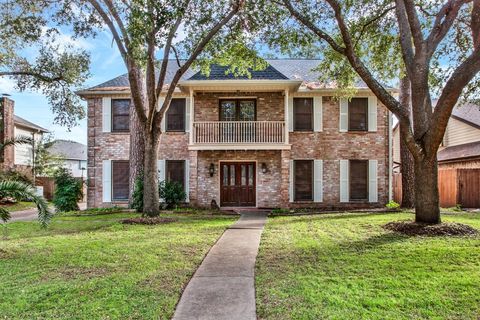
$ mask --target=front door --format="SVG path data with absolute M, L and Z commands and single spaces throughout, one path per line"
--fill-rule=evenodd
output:
M 221 182 L 220 191 L 220 198 L 221 206 L 256 206 L 255 196 L 256 198 L 255 171 L 255 162 L 222 162 L 220 165 Z

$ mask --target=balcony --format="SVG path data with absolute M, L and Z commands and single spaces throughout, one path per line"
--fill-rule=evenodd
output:
M 273 150 L 290 149 L 286 136 L 286 127 L 284 121 L 204 121 L 200 122 L 193 122 L 190 150 L 227 150 L 268 149 Z

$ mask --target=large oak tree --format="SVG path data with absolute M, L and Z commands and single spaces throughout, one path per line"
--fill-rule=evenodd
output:
M 276 28 L 278 35 L 273 33 L 274 27 L 269 26 L 270 42 L 284 48 L 289 45 L 285 40 L 294 40 L 310 49 L 317 47 L 321 51 L 323 62 L 319 67 L 326 76 L 334 76 L 338 85 L 347 87 L 353 84 L 356 77 L 360 77 L 378 98 L 398 118 L 401 128 L 401 138 L 413 157 L 415 182 L 415 206 L 416 222 L 439 223 L 440 219 L 437 179 L 437 151 L 442 139 L 453 108 L 461 97 L 473 93 L 480 69 L 480 1 L 450 0 L 445 2 L 404 0 L 388 1 L 341 1 L 337 0 L 313 1 L 273 0 L 274 5 L 285 9 L 276 15 L 285 17 L 279 26 L 288 25 L 292 28 Z M 411 116 L 408 110 L 388 89 L 383 80 L 393 76 L 387 72 L 394 69 L 403 70 L 410 83 Z M 439 97 L 435 104 L 431 103 L 433 91 Z M 390 68 L 389 63 L 398 63 L 395 68 Z

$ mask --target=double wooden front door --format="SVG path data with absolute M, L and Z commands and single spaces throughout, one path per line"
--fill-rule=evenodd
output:
M 256 184 L 255 180 L 256 174 L 255 162 L 221 162 L 220 165 L 220 194 L 221 206 L 256 206 Z

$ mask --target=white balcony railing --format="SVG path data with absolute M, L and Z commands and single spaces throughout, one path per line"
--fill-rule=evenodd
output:
M 285 144 L 285 121 L 207 121 L 205 122 L 193 122 L 193 143 L 196 144 Z

